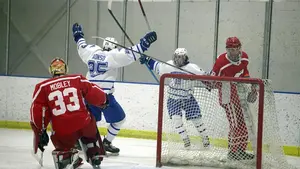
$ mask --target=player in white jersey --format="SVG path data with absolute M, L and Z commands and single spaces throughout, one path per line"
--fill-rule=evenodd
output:
M 190 147 L 190 139 L 183 124 L 182 117 L 182 111 L 185 110 L 185 118 L 193 123 L 199 134 L 202 138 L 203 146 L 207 148 L 210 144 L 206 129 L 204 124 L 202 118 L 200 107 L 193 95 L 194 83 L 189 80 L 177 79 L 173 78 L 170 82 L 168 86 L 168 95 L 167 106 L 169 115 L 172 121 L 178 134 L 180 134 L 186 148 Z M 186 48 L 177 48 L 174 53 L 172 60 L 171 60 L 166 63 L 170 64 L 175 66 L 173 67 L 163 63 L 161 63 L 143 55 L 140 59 L 141 64 L 146 64 L 155 72 L 160 75 L 167 73 L 181 74 L 185 74 L 187 73 L 175 67 L 179 67 L 189 72 L 199 75 L 204 75 L 207 73 L 204 71 L 195 64 L 189 62 Z
M 140 55 L 133 52 L 124 48 L 118 49 L 116 45 L 110 42 L 118 43 L 114 38 L 108 38 L 103 42 L 103 46 L 102 50 L 99 46 L 87 44 L 83 36 L 82 26 L 75 23 L 73 26 L 73 33 L 74 39 L 77 44 L 78 53 L 83 62 L 87 64 L 89 69 L 86 75 L 87 79 L 95 83 L 103 89 L 108 95 L 109 101 L 109 105 L 106 109 L 102 109 L 93 105 L 89 105 L 89 109 L 95 117 L 97 122 L 101 120 L 101 111 L 104 116 L 106 121 L 109 125 L 107 130 L 107 134 L 103 140 L 104 146 L 107 152 L 115 153 L 119 153 L 119 148 L 115 147 L 111 143 L 120 130 L 121 126 L 125 120 L 125 112 L 116 100 L 113 95 L 114 89 L 114 81 L 116 81 L 117 73 L 118 68 L 126 66 L 134 62 L 140 58 Z M 157 37 L 156 32 L 148 32 L 144 37 L 140 39 L 140 43 L 129 48 L 142 53 L 149 48 L 152 43 L 156 41 Z

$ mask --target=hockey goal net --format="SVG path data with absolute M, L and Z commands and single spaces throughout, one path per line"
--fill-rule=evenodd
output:
M 156 164 L 159 168 L 163 165 L 175 165 L 217 167 L 223 168 L 252 169 L 254 168 L 281 169 L 293 168 L 288 164 L 284 154 L 281 142 L 273 92 L 270 82 L 267 80 L 248 78 L 238 78 L 207 76 L 201 76 L 181 74 L 164 74 L 161 78 L 160 82 L 158 124 L 157 141 L 157 153 Z

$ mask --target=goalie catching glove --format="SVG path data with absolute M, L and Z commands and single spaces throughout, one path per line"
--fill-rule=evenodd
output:
M 249 92 L 247 97 L 247 101 L 251 103 L 254 103 L 257 99 L 257 92 L 253 90 L 254 91 Z

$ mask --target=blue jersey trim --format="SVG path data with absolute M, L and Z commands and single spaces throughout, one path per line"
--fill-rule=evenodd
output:
M 154 65 L 156 61 L 155 61 L 152 59 L 150 59 L 148 63 L 149 66 L 152 71 L 154 69 Z

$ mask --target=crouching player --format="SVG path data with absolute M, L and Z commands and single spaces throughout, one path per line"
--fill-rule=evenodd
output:
M 87 162 L 88 162 L 95 168 L 99 168 L 102 160 L 103 160 L 104 150 L 100 136 L 97 130 L 95 119 L 91 116 L 84 103 L 84 99 L 89 103 L 104 108 L 108 105 L 106 94 L 96 85 L 89 82 L 86 78 L 81 75 L 66 75 L 67 71 L 67 66 L 63 60 L 59 58 L 55 58 L 51 63 L 49 68 L 52 78 L 46 80 L 40 83 L 35 86 L 31 108 L 31 126 L 34 133 L 34 153 L 37 153 L 38 148 L 42 151 L 44 151 L 44 146 L 48 146 L 49 138 L 46 131 L 47 125 L 51 122 L 53 133 L 52 131 L 51 139 L 55 148 L 52 152 L 54 163 L 56 169 L 62 169 L 77 168 L 81 165 L 83 160 L 79 157 L 77 150 L 73 148 L 78 139 L 80 141 Z

